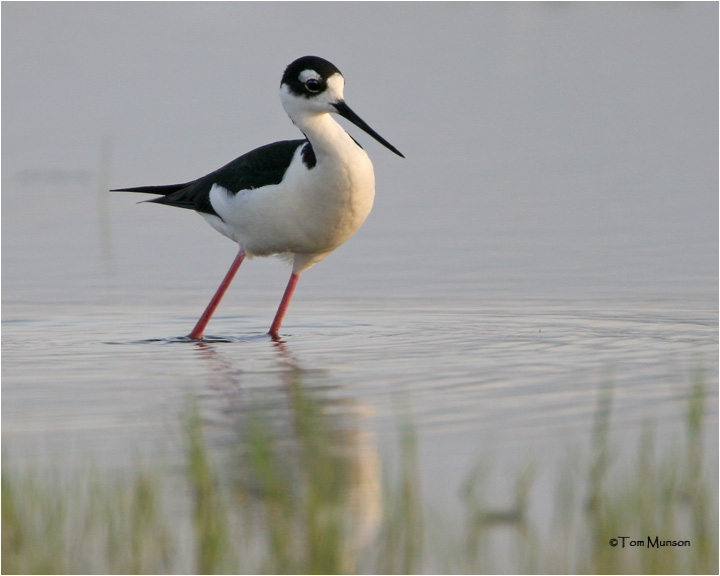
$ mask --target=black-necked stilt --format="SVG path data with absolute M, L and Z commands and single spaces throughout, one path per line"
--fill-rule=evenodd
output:
M 287 67 L 281 80 L 280 97 L 285 110 L 295 125 L 303 132 L 305 139 L 276 142 L 251 151 L 208 175 L 184 184 L 126 188 L 113 190 L 159 194 L 157 198 L 148 201 L 196 210 L 219 232 L 238 243 L 239 251 L 217 291 L 188 337 L 195 340 L 202 339 L 204 330 L 245 256 L 288 255 L 292 260 L 292 273 L 269 332 L 272 337 L 278 338 L 280 327 L 301 273 L 320 261 L 346 241 L 359 229 L 371 210 L 374 197 L 374 175 L 372 163 L 363 149 L 329 114 L 337 113 L 362 129 L 399 156 L 405 157 L 371 128 L 347 106 L 343 97 L 344 77 L 333 64 L 319 57 L 307 56 L 296 60 Z

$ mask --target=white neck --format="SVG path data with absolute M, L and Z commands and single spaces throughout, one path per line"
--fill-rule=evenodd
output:
M 339 123 L 334 119 L 330 113 L 318 113 L 316 114 L 304 114 L 299 118 L 291 118 L 298 128 L 303 132 L 310 142 L 316 155 L 336 155 L 346 150 L 350 151 L 361 150 Z
M 318 159 L 324 156 L 329 157 L 352 156 L 362 151 L 336 120 L 332 117 L 331 112 L 335 109 L 332 103 L 343 101 L 344 78 L 339 74 L 335 74 L 327 80 L 327 90 L 313 99 L 307 99 L 293 94 L 287 85 L 281 85 L 280 96 L 284 108 L 293 122 L 305 135 L 312 145 Z

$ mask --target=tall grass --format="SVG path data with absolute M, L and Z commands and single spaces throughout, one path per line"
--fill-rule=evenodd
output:
M 428 508 L 420 485 L 417 438 L 412 424 L 399 425 L 400 455 L 392 473 L 381 471 L 377 453 L 364 433 L 333 414 L 304 386 L 300 375 L 292 376 L 287 387 L 287 420 L 283 422 L 261 405 L 248 413 L 239 428 L 237 446 L 221 465 L 215 456 L 197 405 L 190 408 L 186 426 L 186 469 L 180 480 L 161 482 L 157 472 L 138 469 L 125 481 L 97 471 L 80 480 L 69 480 L 56 473 L 51 482 L 35 473 L 2 470 L 2 573 L 270 573 L 305 574 L 326 573 L 417 573 L 431 570 L 449 573 L 540 572 L 577 573 L 717 573 L 718 567 L 717 463 L 704 462 L 703 427 L 706 394 L 701 374 L 695 375 L 687 400 L 684 443 L 657 457 L 652 433 L 646 432 L 632 460 L 616 458 L 611 423 L 613 389 L 609 384 L 599 390 L 590 454 L 583 466 L 572 460 L 557 475 L 556 520 L 550 533 L 540 531 L 530 512 L 537 467 L 529 465 L 516 476 L 513 503 L 504 510 L 488 506 L 482 465 L 467 479 L 460 493 L 463 517 L 449 518 Z M 647 548 L 648 536 L 662 540 L 688 540 L 690 547 Z M 609 541 L 622 537 L 645 542 L 645 547 L 613 545 Z

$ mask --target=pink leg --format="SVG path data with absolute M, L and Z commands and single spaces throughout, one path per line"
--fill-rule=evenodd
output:
M 187 337 L 194 340 L 201 340 L 203 336 L 203 332 L 229 286 L 233 278 L 245 257 L 244 251 L 241 247 L 225 277 L 202 315 L 193 329 Z
M 280 304 L 272 324 L 268 334 L 274 338 L 279 338 L 279 330 L 297 284 L 299 279 L 299 274 L 292 273 L 286 288 Z

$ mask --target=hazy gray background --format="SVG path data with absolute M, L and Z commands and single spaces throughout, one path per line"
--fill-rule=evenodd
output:
M 137 204 L 135 196 L 102 193 L 106 187 L 172 183 L 193 179 L 262 144 L 299 136 L 281 107 L 276 93 L 284 66 L 300 55 L 315 54 L 331 60 L 346 74 L 346 98 L 361 116 L 408 157 L 400 160 L 355 128 L 351 130 L 369 152 L 376 166 L 377 198 L 373 214 L 354 240 L 303 277 L 298 298 L 408 295 L 441 300 L 452 298 L 701 298 L 716 302 L 718 262 L 718 64 L 717 5 L 713 3 L 632 4 L 322 3 L 4 3 L 2 7 L 2 240 L 4 301 L 97 301 L 108 304 L 140 298 L 166 300 L 170 289 L 201 307 L 231 262 L 236 248 L 190 212 Z M 281 292 L 288 270 L 281 265 L 251 262 L 243 268 L 245 290 Z

